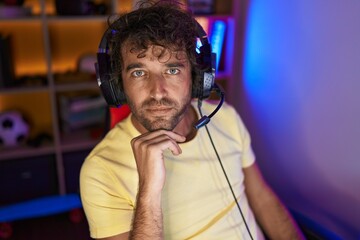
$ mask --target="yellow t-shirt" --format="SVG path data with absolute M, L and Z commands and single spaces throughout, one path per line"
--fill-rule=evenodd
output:
M 238 209 L 235 203 L 228 185 L 206 131 L 204 127 L 197 132 L 196 138 L 180 145 L 183 153 L 178 156 L 173 156 L 170 151 L 165 151 L 164 155 L 166 170 L 166 182 L 163 190 L 162 199 L 164 230 L 164 239 L 250 239 Z M 92 238 L 100 238 L 114 235 L 124 232 L 130 231 L 138 186 L 138 176 L 134 159 L 130 144 L 131 139 L 141 134 L 133 126 L 129 116 L 114 127 L 89 155 L 82 166 L 80 180 L 81 197 L 84 209 L 89 223 Z M 264 238 L 249 207 L 244 190 L 242 169 L 253 164 L 255 160 L 250 144 L 250 137 L 240 118 L 234 109 L 225 103 L 217 114 L 213 117 L 208 125 L 209 130 L 247 222 L 255 240 Z M 216 106 L 204 101 L 202 108 L 203 114 L 209 115 Z

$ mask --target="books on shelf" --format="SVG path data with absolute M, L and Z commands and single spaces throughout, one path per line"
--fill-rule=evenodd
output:
M 93 126 L 97 126 L 104 123 L 106 114 L 107 105 L 105 101 L 102 96 L 72 96 L 68 96 L 62 95 L 59 99 L 60 109 L 60 113 L 62 128 L 63 132 L 70 132 L 73 130 L 77 130 Z
M 11 45 L 11 38 L 8 34 L 7 36 L 0 35 L 0 88 L 3 88 L 11 86 L 14 80 L 14 67 L 12 58 Z
M 0 19 L 18 18 L 23 17 L 27 17 L 31 16 L 32 12 L 32 10 L 30 7 L 22 6 L 15 6 L 17 5 L 11 6 L 6 6 L 6 4 L 4 5 L 1 4 L 0 7 Z M 10 2 L 17 2 L 15 1 L 7 1 Z

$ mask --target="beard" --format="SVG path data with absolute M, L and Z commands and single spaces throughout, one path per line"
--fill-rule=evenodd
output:
M 162 129 L 170 131 L 174 129 L 181 120 L 190 105 L 191 100 L 191 96 L 187 95 L 178 102 L 172 99 L 167 97 L 157 100 L 152 98 L 146 100 L 138 107 L 126 96 L 130 108 L 132 113 L 135 118 L 143 127 L 149 131 L 154 131 Z M 151 108 L 157 108 L 159 107 L 171 108 L 167 113 L 168 114 L 158 116 L 152 115 Z

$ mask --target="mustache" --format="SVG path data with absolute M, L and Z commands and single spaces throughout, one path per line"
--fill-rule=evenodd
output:
M 176 106 L 176 102 L 169 98 L 163 98 L 159 100 L 153 99 L 149 99 L 144 102 L 143 101 L 142 107 L 151 107 L 162 106 L 166 106 L 171 107 Z

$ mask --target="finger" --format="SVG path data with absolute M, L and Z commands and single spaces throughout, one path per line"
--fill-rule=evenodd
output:
M 182 153 L 182 151 L 179 145 L 175 142 L 167 140 L 163 140 L 165 141 L 155 142 L 153 142 L 148 145 L 147 148 L 151 156 L 155 156 L 160 153 L 162 154 L 165 150 L 169 149 L 174 155 L 178 155 Z
M 173 152 L 174 155 L 179 155 L 182 151 L 180 147 L 176 141 L 174 139 L 167 135 L 161 135 L 151 139 L 142 140 L 138 142 L 133 143 L 135 147 L 137 146 L 145 151 L 147 150 L 156 152 L 156 150 L 163 152 L 164 150 L 169 149 Z
M 157 130 L 159 131 L 150 132 L 146 133 L 135 138 L 134 138 L 135 140 L 140 139 L 146 140 L 154 138 L 161 135 L 166 135 L 170 137 L 177 142 L 184 142 L 186 139 L 187 138 L 183 136 L 174 132 L 165 130 Z

